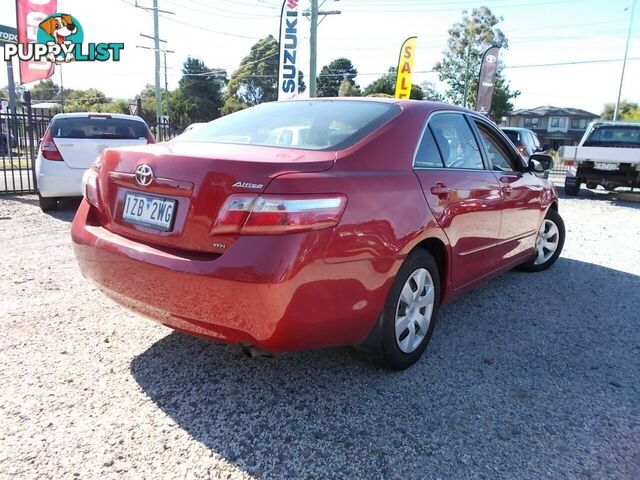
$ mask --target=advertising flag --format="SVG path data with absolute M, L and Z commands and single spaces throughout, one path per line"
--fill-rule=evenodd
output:
M 299 82 L 301 78 L 300 71 L 304 61 L 307 50 L 303 47 L 308 41 L 307 31 L 309 22 L 303 20 L 303 10 L 302 5 L 304 0 L 284 0 L 281 13 L 279 47 L 278 100 L 285 100 L 304 97 L 308 97 L 308 94 L 304 94 L 301 90 Z
M 480 72 L 476 105 L 476 111 L 488 115 L 491 107 L 497 72 L 498 63 L 499 47 L 493 46 L 486 50 L 483 56 Z
M 56 13 L 57 7 L 57 0 L 17 0 L 16 8 L 17 18 L 18 44 L 37 43 L 38 29 L 41 22 L 47 17 Z M 24 84 L 48 78 L 54 73 L 54 64 L 47 60 L 37 61 L 32 60 L 28 61 L 19 60 L 20 83 Z
M 405 40 L 402 46 L 399 57 L 397 73 L 397 80 L 395 94 L 395 98 L 402 99 L 409 99 L 412 87 L 412 76 L 414 65 L 415 50 L 417 41 L 417 37 L 410 37 Z

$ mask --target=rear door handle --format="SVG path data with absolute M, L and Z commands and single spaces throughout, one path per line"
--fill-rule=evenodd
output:
M 432 194 L 440 197 L 441 196 L 447 196 L 451 193 L 451 189 L 447 187 L 443 184 L 439 183 L 429 189 L 430 190 Z

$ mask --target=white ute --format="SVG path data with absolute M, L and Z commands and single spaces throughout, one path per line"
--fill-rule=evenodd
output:
M 606 189 L 611 191 L 618 187 L 640 188 L 640 123 L 595 121 L 590 124 L 578 146 L 562 146 L 559 152 L 563 164 L 569 166 L 569 172 L 565 179 L 565 194 L 574 196 L 578 195 L 581 184 L 585 184 L 587 188 L 593 189 L 600 185 Z
M 55 209 L 60 198 L 69 197 L 80 197 L 83 174 L 107 148 L 155 143 L 155 139 L 143 119 L 139 117 L 120 114 L 94 113 L 68 113 L 54 116 L 41 140 L 35 166 L 40 207 L 44 211 Z

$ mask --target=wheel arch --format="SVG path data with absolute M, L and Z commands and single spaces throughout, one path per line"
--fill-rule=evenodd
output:
M 434 258 L 438 267 L 440 284 L 440 298 L 441 304 L 448 290 L 448 281 L 447 283 L 450 261 L 449 252 L 446 245 L 440 238 L 434 237 L 428 237 L 419 242 L 411 251 L 415 251 L 417 249 L 422 249 L 430 253 Z

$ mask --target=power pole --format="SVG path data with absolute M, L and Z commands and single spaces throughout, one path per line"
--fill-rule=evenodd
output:
M 311 9 L 309 13 L 305 12 L 302 14 L 305 16 L 309 16 L 311 24 L 310 29 L 310 64 L 309 73 L 310 77 L 309 82 L 309 89 L 310 97 L 313 98 L 317 96 L 317 29 L 319 24 L 322 20 L 318 23 L 318 16 L 322 15 L 324 19 L 328 15 L 337 15 L 342 13 L 339 11 L 319 11 L 318 0 L 311 0 Z
M 615 107 L 613 121 L 617 121 L 619 113 L 621 98 L 621 94 L 622 90 L 627 59 L 633 22 L 634 12 L 636 0 L 632 0 L 629 23 L 624 56 L 622 69 L 621 74 L 618 94 L 617 101 Z
M 168 70 L 167 61 L 167 53 L 176 53 L 173 51 L 166 50 L 163 50 L 164 56 L 164 68 L 165 82 L 166 104 L 166 112 L 168 120 L 170 126 L 171 122 L 170 117 L 170 102 L 168 84 L 168 77 L 167 68 Z
M 136 7 L 149 11 L 150 9 L 153 13 L 154 35 L 153 34 L 155 57 L 155 86 L 156 108 L 156 132 L 158 134 L 162 112 L 162 103 L 160 77 L 160 49 L 159 26 L 159 13 L 176 14 L 173 12 L 166 11 L 158 9 L 158 0 L 153 0 L 153 7 L 151 8 L 139 6 L 136 0 Z
M 140 45 L 136 45 L 136 48 L 140 48 L 150 50 L 155 50 L 157 53 L 162 52 L 164 56 L 164 81 L 165 87 L 166 109 L 166 114 L 169 119 L 170 124 L 170 104 L 168 84 L 168 76 L 167 53 L 175 53 L 175 51 L 166 49 L 166 47 L 161 48 L 158 50 L 154 48 Z M 140 34 L 140 36 L 151 39 L 155 40 L 155 38 L 144 34 Z M 159 42 L 166 44 L 166 40 L 160 39 L 159 38 Z M 159 128 L 160 123 L 158 123 L 158 132 L 160 131 Z
M 155 64 L 155 85 L 156 107 L 156 112 L 157 128 L 159 129 L 162 112 L 162 105 L 160 81 L 160 52 L 159 31 L 158 8 L 158 0 L 153 0 L 154 31 Z
M 309 71 L 310 77 L 310 97 L 314 99 L 317 95 L 317 38 L 318 16 L 318 0 L 311 0 L 311 14 L 310 18 L 311 22 L 310 33 L 310 67 Z

